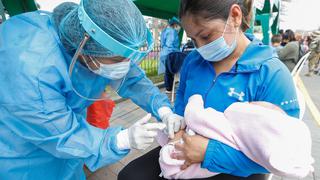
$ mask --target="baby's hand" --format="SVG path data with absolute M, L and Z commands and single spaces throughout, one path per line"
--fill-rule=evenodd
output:
M 278 111 L 284 114 L 286 114 L 281 108 L 271 103 L 263 101 L 257 101 L 253 102 L 250 102 L 250 104 L 253 104 L 257 105 L 270 109 Z

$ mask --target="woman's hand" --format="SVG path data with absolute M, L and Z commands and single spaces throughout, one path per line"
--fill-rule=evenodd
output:
M 184 142 L 183 144 L 177 143 L 175 145 L 176 150 L 180 153 L 176 153 L 172 154 L 172 158 L 179 160 L 185 160 L 185 161 L 184 165 L 180 168 L 183 170 L 190 166 L 191 164 L 200 163 L 204 160 L 205 155 L 208 143 L 209 143 L 209 139 L 206 138 L 199 135 L 196 135 L 190 136 L 184 133 L 182 136 L 182 138 Z

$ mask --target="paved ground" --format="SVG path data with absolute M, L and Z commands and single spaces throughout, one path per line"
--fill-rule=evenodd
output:
M 111 120 L 111 125 L 121 125 L 127 127 L 133 123 L 137 120 L 143 117 L 146 113 L 135 105 L 129 100 L 125 100 L 127 101 L 120 102 L 116 107 Z M 155 142 L 154 145 L 145 151 L 140 151 L 134 150 L 126 157 L 119 162 L 115 164 L 101 169 L 93 173 L 87 172 L 89 180 L 115 180 L 120 170 L 127 164 L 134 159 L 142 155 L 158 145 Z M 315 164 L 314 164 L 316 176 L 317 179 L 320 179 L 320 126 L 316 123 L 311 115 L 310 111 L 307 109 L 304 120 L 311 130 L 313 142 L 313 156 L 315 160 Z M 315 76 L 310 78 L 302 75 L 301 77 L 312 98 L 319 110 L 320 108 L 320 76 Z M 304 179 L 308 180 L 313 178 L 311 175 Z M 280 180 L 280 177 L 274 177 L 273 180 Z M 286 178 L 285 178 L 285 180 L 290 180 Z

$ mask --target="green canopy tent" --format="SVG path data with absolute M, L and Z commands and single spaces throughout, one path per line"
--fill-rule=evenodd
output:
M 25 12 L 37 10 L 36 4 L 34 0 L 1 0 L 5 8 L 9 14 L 11 16 L 12 16 Z
M 263 2 L 261 8 L 254 7 L 254 15 L 251 24 L 251 28 L 246 32 L 250 33 L 254 33 L 254 26 L 262 26 L 263 37 L 262 41 L 266 44 L 270 44 L 270 34 L 277 34 L 279 27 L 280 4 L 280 0 L 259 0 Z M 178 15 L 179 4 L 180 0 L 134 0 L 135 3 L 144 15 L 145 15 L 162 19 L 168 19 L 174 16 Z
M 143 15 L 154 17 L 162 19 L 168 19 L 174 16 L 177 16 L 178 8 L 179 4 L 179 0 L 135 0 L 134 2 L 140 10 L 141 11 Z M 1 0 L 1 1 L 8 12 L 10 16 L 12 16 L 25 12 L 37 10 L 36 4 L 34 0 Z M 0 6 L 1 8 L 1 4 L 0 2 Z
M 179 6 L 179 0 L 135 0 L 134 2 L 140 10 L 141 11 L 143 15 L 154 17 L 161 19 L 168 19 L 174 17 L 172 16 L 177 16 L 177 14 Z
M 262 26 L 263 34 L 263 41 L 265 44 L 269 44 L 270 38 L 270 31 L 274 34 L 278 32 L 279 18 L 280 0 L 259 0 L 264 1 L 264 5 L 262 9 L 255 8 L 255 15 L 251 25 L 251 29 L 247 32 L 253 32 L 254 25 Z M 179 0 L 135 0 L 134 2 L 141 11 L 143 15 L 154 17 L 162 19 L 168 19 L 172 17 L 177 15 L 179 7 Z M 5 8 L 9 14 L 11 16 L 28 11 L 32 11 L 37 9 L 36 4 L 33 0 L 1 0 Z M 0 12 L 2 12 L 1 9 L 1 3 L 0 6 Z M 182 36 L 182 32 L 179 34 Z M 273 2 L 272 4 L 269 2 Z
M 178 12 L 180 0 L 134 0 L 134 2 L 142 13 L 143 15 L 157 18 L 161 19 L 165 19 L 167 20 L 175 16 L 177 17 L 178 16 Z M 183 35 L 183 30 L 181 30 L 179 34 L 181 42 Z

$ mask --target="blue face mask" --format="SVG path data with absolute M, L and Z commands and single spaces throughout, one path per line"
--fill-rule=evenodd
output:
M 231 45 L 231 46 L 228 45 L 223 37 L 226 30 L 226 23 L 224 31 L 221 37 L 215 40 L 210 43 L 200 47 L 201 48 L 197 48 L 197 50 L 200 54 L 205 60 L 213 62 L 217 62 L 222 60 L 230 55 L 235 49 L 237 45 L 237 41 L 236 41 L 238 33 L 238 27 L 236 30 L 236 35 L 232 44 Z

